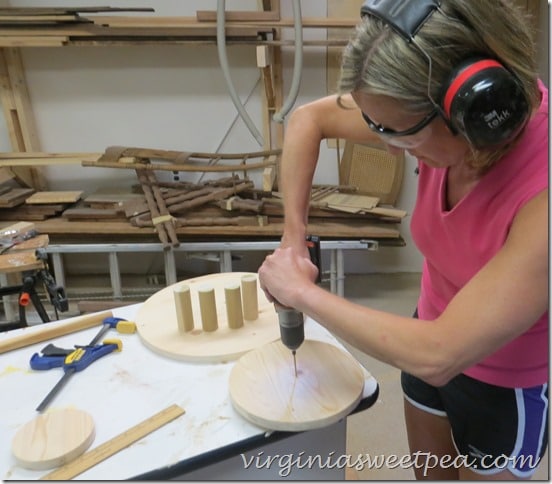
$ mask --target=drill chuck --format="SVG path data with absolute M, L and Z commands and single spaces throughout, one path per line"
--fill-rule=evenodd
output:
M 287 308 L 279 308 L 278 311 L 281 340 L 284 345 L 289 349 L 293 351 L 298 349 L 304 341 L 304 321 L 302 313 L 293 309 Z

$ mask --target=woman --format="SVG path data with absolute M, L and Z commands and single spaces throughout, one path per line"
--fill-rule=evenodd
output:
M 343 54 L 340 94 L 320 99 L 294 110 L 287 127 L 282 160 L 281 177 L 286 219 L 280 248 L 267 257 L 259 271 L 261 285 L 269 299 L 300 310 L 361 351 L 401 369 L 409 447 L 413 456 L 430 455 L 441 464 L 430 470 L 415 465 L 416 478 L 453 479 L 525 479 L 531 476 L 548 443 L 548 91 L 537 77 L 534 45 L 522 14 L 505 0 L 468 1 L 456 0 L 367 0 L 362 7 L 362 20 Z M 380 139 L 392 153 L 403 149 L 418 160 L 419 186 L 411 224 L 413 239 L 424 256 L 420 297 L 414 318 L 407 318 L 354 304 L 315 285 L 316 268 L 310 263 L 304 241 L 307 233 L 308 201 L 320 143 L 323 138 L 344 138 L 359 142 Z

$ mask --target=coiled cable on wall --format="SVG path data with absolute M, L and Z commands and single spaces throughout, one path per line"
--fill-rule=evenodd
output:
M 263 137 L 257 129 L 246 111 L 239 98 L 236 91 L 231 78 L 226 49 L 225 24 L 225 0 L 218 0 L 217 7 L 217 46 L 219 61 L 228 90 L 231 98 L 242 119 L 251 133 L 256 139 L 260 146 L 264 145 Z
M 283 123 L 285 117 L 289 112 L 293 106 L 297 98 L 300 86 L 303 61 L 303 45 L 302 18 L 300 0 L 292 0 L 294 21 L 295 43 L 294 66 L 292 82 L 288 95 L 280 111 L 273 115 L 273 120 L 279 123 Z

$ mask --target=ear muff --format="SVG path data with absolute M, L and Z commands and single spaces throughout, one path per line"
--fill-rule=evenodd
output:
M 444 87 L 441 103 L 442 110 L 452 129 L 463 134 L 475 148 L 486 148 L 500 145 L 511 141 L 520 131 L 528 120 L 530 111 L 529 104 L 520 84 L 514 75 L 496 60 L 476 58 L 466 60 L 454 69 Z

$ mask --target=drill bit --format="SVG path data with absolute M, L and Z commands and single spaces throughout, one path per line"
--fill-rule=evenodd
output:
M 294 370 L 295 376 L 297 379 L 297 369 L 296 354 L 296 350 L 292 350 L 293 359 L 294 365 Z

